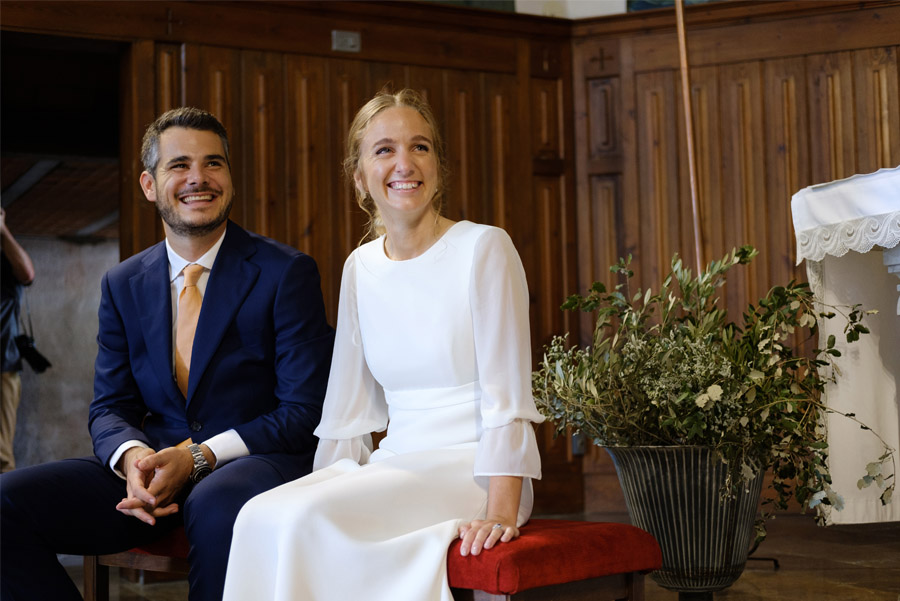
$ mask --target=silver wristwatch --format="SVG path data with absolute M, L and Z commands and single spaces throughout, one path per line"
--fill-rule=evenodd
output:
M 191 453 L 193 457 L 194 465 L 193 469 L 190 475 L 190 480 L 195 484 L 199 482 L 211 473 L 212 469 L 205 458 L 199 445 L 195 444 L 189 444 L 187 448 Z

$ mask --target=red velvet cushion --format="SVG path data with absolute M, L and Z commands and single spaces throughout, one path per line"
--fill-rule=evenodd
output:
M 492 594 L 512 594 L 532 588 L 615 574 L 652 571 L 661 567 L 662 559 L 660 547 L 654 538 L 645 531 L 628 524 L 535 519 L 520 529 L 520 537 L 512 542 L 500 544 L 475 556 L 462 557 L 459 552 L 460 541 L 456 540 L 450 546 L 448 558 L 449 583 L 451 587 L 485 591 Z

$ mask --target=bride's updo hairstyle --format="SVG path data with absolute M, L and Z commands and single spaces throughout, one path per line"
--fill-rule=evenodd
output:
M 433 144 L 433 151 L 437 165 L 437 183 L 436 190 L 431 202 L 436 215 L 441 215 L 443 208 L 443 202 L 448 169 L 443 143 L 436 120 L 429 104 L 419 92 L 407 88 L 393 94 L 385 88 L 377 94 L 358 111 L 349 129 L 345 159 L 343 165 L 345 175 L 353 185 L 354 177 L 359 168 L 360 158 L 360 147 L 367 128 L 372 119 L 385 109 L 396 107 L 408 107 L 417 111 L 424 119 L 431 131 L 431 137 Z M 354 186 L 358 204 L 367 215 L 369 219 L 363 241 L 376 238 L 385 232 L 383 222 L 372 197 Z

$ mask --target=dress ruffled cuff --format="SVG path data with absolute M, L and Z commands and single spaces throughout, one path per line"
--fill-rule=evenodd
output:
M 348 458 L 361 465 L 367 463 L 372 451 L 373 445 L 371 435 L 367 435 L 346 439 L 320 439 L 317 448 L 314 460 L 313 471 L 327 467 L 342 459 Z
M 532 421 L 517 419 L 507 424 L 496 428 L 485 428 L 478 445 L 474 467 L 474 476 L 496 476 L 503 475 L 527 477 L 537 479 L 541 479 L 541 462 Z

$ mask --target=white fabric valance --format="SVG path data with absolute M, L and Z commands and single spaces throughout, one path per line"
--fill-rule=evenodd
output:
M 900 167 L 882 169 L 874 173 L 854 175 L 848 178 L 805 188 L 794 195 L 791 202 L 792 217 L 797 240 L 797 265 L 804 259 L 820 261 L 827 255 L 839 257 L 852 250 L 862 253 L 870 251 L 873 247 L 892 248 L 900 243 Z

